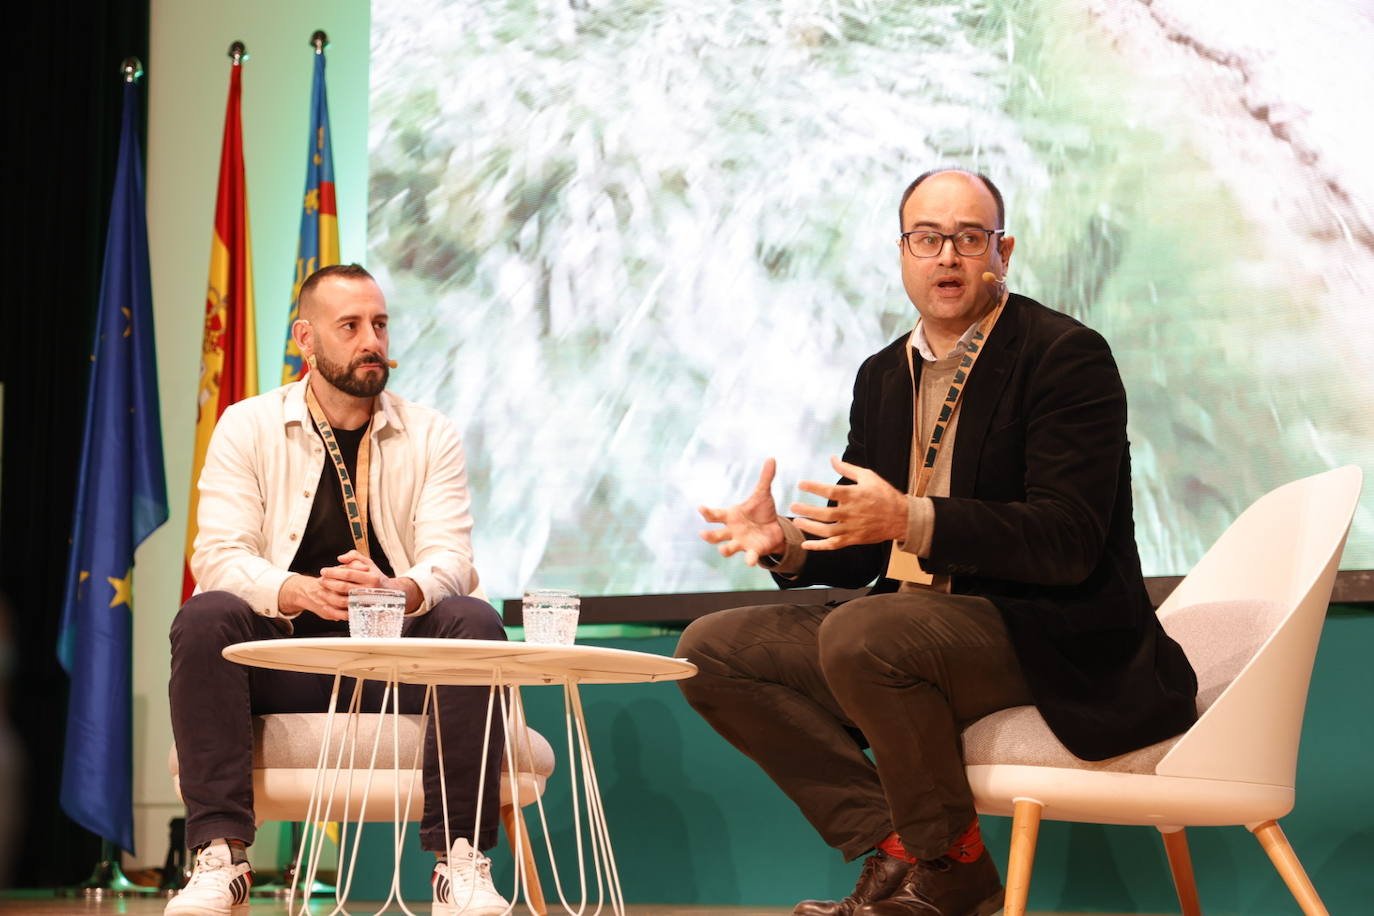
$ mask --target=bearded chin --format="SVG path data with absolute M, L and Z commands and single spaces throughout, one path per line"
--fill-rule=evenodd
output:
M 316 369 L 327 382 L 347 395 L 362 398 L 376 397 L 384 389 L 389 378 L 389 368 L 384 364 L 380 365 L 381 372 L 375 376 L 371 374 L 361 377 L 354 374 L 357 368 L 368 363 L 364 362 L 357 363 L 347 368 L 342 367 L 322 359 L 318 359 Z

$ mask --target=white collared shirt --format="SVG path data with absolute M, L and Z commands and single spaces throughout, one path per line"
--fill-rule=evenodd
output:
M 282 616 L 277 597 L 303 536 L 326 457 L 304 400 L 304 379 L 227 407 L 216 425 L 199 481 L 198 528 L 191 565 L 198 591 L 225 590 L 244 598 L 259 615 Z M 437 411 L 384 391 L 377 399 L 371 433 L 369 522 L 397 577 L 414 579 L 423 594 L 419 614 L 447 596 L 472 594 L 478 583 L 471 550 L 471 507 L 462 444 L 452 423 Z
M 942 356 L 937 356 L 934 352 L 925 333 L 923 317 L 919 316 L 910 338 L 911 346 L 924 361 L 931 362 L 959 355 L 966 351 L 979 324 L 978 320 L 973 322 L 960 337 L 950 351 Z

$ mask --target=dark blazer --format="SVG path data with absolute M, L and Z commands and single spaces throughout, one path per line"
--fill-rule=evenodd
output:
M 1036 704 L 1056 736 L 1078 757 L 1098 760 L 1159 741 L 1185 730 L 1195 719 L 1196 676 L 1179 646 L 1163 632 L 1144 587 L 1134 535 L 1125 389 L 1106 340 L 1074 319 L 1013 293 L 965 387 L 953 449 L 949 497 L 934 497 L 935 526 L 926 571 L 952 576 L 952 592 L 987 597 L 1002 614 Z M 856 377 L 845 460 L 874 470 L 899 490 L 907 490 L 913 420 L 912 387 L 904 351 L 906 335 L 865 360 Z M 858 588 L 878 580 L 870 593 L 894 592 L 898 583 L 883 577 L 892 542 L 810 553 L 797 579 L 776 578 L 783 588 L 816 584 Z

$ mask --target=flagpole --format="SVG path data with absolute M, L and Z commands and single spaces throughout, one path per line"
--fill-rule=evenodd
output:
M 120 858 L 120 848 L 108 838 L 102 837 L 100 857 L 89 878 L 76 888 L 59 889 L 59 894 L 66 896 L 80 896 L 90 899 L 100 899 L 106 897 L 150 896 L 161 894 L 160 888 L 136 884 L 128 879 L 122 869 Z M 144 73 L 141 62 L 137 57 L 131 56 L 124 59 L 118 68 L 122 81 L 127 85 L 135 84 Z
M 191 598 L 196 584 L 190 568 L 198 526 L 199 491 L 197 485 L 214 427 L 222 411 L 232 403 L 257 393 L 256 341 L 250 233 L 245 170 L 243 157 L 242 94 L 243 64 L 250 58 L 243 42 L 236 40 L 227 47 L 231 65 L 220 154 L 214 221 L 212 229 L 199 377 L 197 385 L 195 434 L 191 468 L 183 568 L 182 603 Z
M 322 122 L 316 121 L 322 107 L 316 108 L 316 93 L 323 93 L 322 77 L 323 57 L 330 40 L 325 30 L 315 30 L 310 37 L 309 44 L 316 59 L 315 63 L 317 84 L 312 86 L 310 135 L 313 167 L 307 166 L 306 200 L 313 192 L 317 199 L 321 196 L 318 168 L 331 155 L 325 141 L 324 132 L 327 128 L 327 118 Z M 297 883 L 295 872 L 298 851 L 303 835 L 303 822 L 290 822 L 289 857 L 282 864 L 280 878 L 252 886 L 249 896 L 286 898 L 290 896 L 292 887 Z M 338 262 L 337 251 L 330 252 L 327 260 L 320 258 L 319 232 L 316 228 L 310 247 L 298 242 L 298 266 L 295 284 L 296 289 L 313 269 Z M 283 384 L 294 381 L 302 368 L 299 362 L 293 363 L 291 327 L 298 314 L 298 302 L 293 288 L 283 364 Z M 330 896 L 335 894 L 335 888 L 316 879 L 306 892 L 306 896 Z M 332 159 L 325 171 L 332 182 Z M 306 237 L 307 220 L 302 221 L 302 238 Z M 286 848 L 284 844 L 279 850 L 278 859 Z M 306 247 L 313 248 L 314 254 L 304 251 Z M 293 357 L 299 359 L 298 350 Z
M 321 268 L 340 263 L 338 231 L 338 209 L 332 158 L 325 74 L 326 52 L 330 39 L 325 31 L 316 29 L 308 40 L 314 60 L 306 164 L 300 227 L 282 354 L 281 385 L 289 384 L 304 376 L 308 368 L 292 334 L 299 316 L 299 290 L 307 278 Z
M 253 888 L 250 893 L 264 896 L 289 897 L 291 888 L 295 882 L 295 870 L 296 852 L 302 840 L 303 830 L 303 822 L 291 822 L 290 826 L 291 846 L 290 857 L 285 864 L 279 883 L 275 883 Z M 316 30 L 311 35 L 309 44 L 316 56 L 323 54 L 329 42 L 327 34 L 324 30 Z M 334 893 L 334 888 L 316 880 L 313 885 L 306 889 L 306 897 L 315 896 L 326 896 Z

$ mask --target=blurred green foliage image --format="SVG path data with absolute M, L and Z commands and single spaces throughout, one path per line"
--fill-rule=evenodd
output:
M 513 598 L 526 586 L 567 587 L 600 596 L 768 588 L 766 575 L 720 558 L 698 539 L 697 505 L 731 502 L 752 486 L 764 457 L 779 458 L 778 504 L 796 500 L 795 481 L 831 477 L 827 458 L 844 450 L 852 377 L 865 356 L 911 328 L 916 316 L 898 276 L 898 198 L 910 179 L 932 166 L 983 170 L 1004 190 L 1015 248 L 1008 286 L 1083 320 L 1111 341 L 1130 394 L 1137 534 L 1147 575 L 1182 575 L 1246 504 L 1284 481 L 1346 463 L 1370 465 L 1374 338 L 1364 305 L 1374 290 L 1374 147 L 1360 88 L 1374 84 L 1374 17 L 1356 0 L 1316 0 L 1299 10 L 1271 0 L 1198 4 L 1177 0 L 950 0 L 376 0 L 371 53 L 369 263 L 391 298 L 397 391 L 447 412 L 463 431 L 474 498 L 477 564 L 489 595 Z M 1361 505 L 1343 566 L 1374 569 L 1374 513 Z

